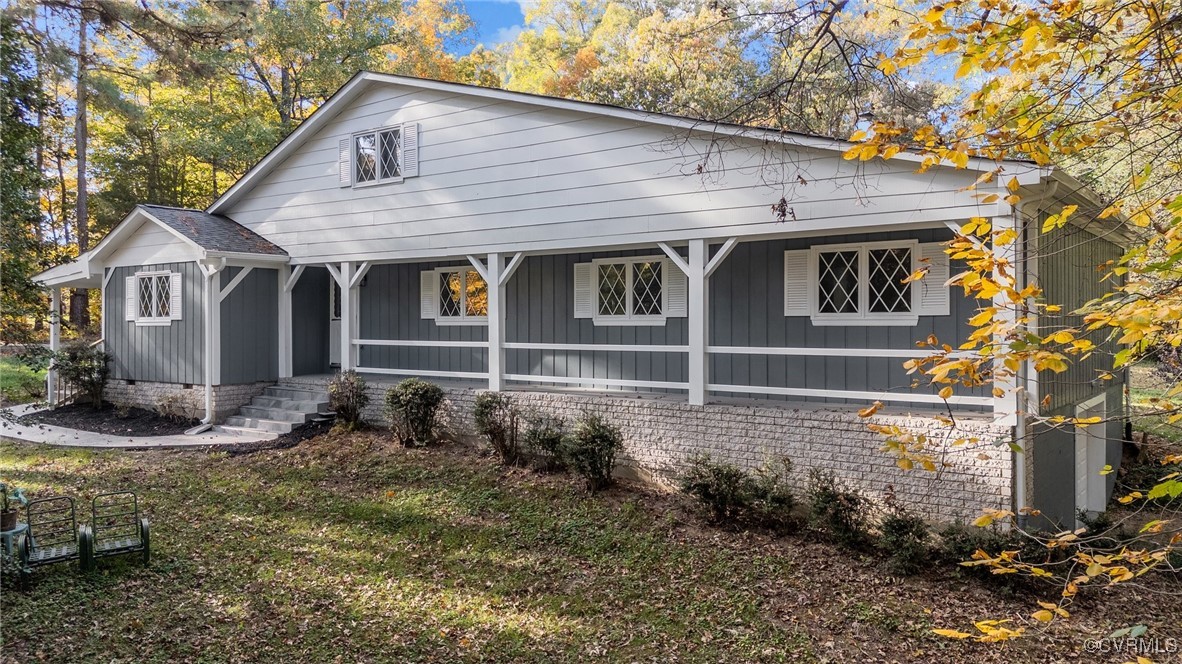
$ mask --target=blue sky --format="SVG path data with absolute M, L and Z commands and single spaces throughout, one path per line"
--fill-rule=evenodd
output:
M 475 41 L 489 48 L 506 41 L 512 41 L 520 31 L 524 20 L 522 5 L 525 0 L 466 0 L 465 5 L 476 26 Z

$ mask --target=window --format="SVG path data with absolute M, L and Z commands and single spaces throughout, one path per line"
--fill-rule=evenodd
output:
M 126 278 L 125 292 L 126 320 L 133 321 L 138 325 L 166 325 L 181 318 L 181 277 L 180 273 L 160 272 L 141 272 Z
M 401 136 L 401 128 L 392 128 L 359 134 L 353 136 L 353 150 L 355 182 L 359 184 L 398 180 L 403 175 L 400 162 Z
M 437 270 L 438 305 L 436 319 L 440 322 L 483 322 L 487 321 L 488 305 L 487 284 L 477 271 L 460 269 L 452 270 Z
M 812 313 L 814 322 L 830 322 L 855 324 L 881 321 L 885 323 L 912 324 L 918 320 L 913 308 L 913 287 L 906 280 L 914 271 L 914 260 L 917 244 L 913 242 L 894 242 L 869 244 L 813 247 L 812 265 L 815 272 Z
M 663 320 L 663 283 L 664 261 L 658 258 L 644 258 L 633 260 L 608 259 L 594 262 L 594 268 L 596 301 L 595 318 L 601 320 Z

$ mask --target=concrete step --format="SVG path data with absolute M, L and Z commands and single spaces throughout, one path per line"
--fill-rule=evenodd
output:
M 279 433 L 270 431 L 237 426 L 216 425 L 210 430 L 216 433 L 238 437 L 239 436 L 247 440 L 251 441 L 259 439 L 273 439 L 277 437 Z
M 314 413 L 307 413 L 275 408 L 261 407 L 248 405 L 240 408 L 239 415 L 246 417 L 292 422 L 298 424 L 303 424 L 316 414 Z
M 282 386 L 270 386 L 265 388 L 263 396 L 296 401 L 327 401 L 328 399 L 326 392 L 315 390 L 310 388 L 306 389 L 300 387 Z
M 259 396 L 253 398 L 250 405 L 266 408 L 276 408 L 293 412 L 308 413 L 316 413 L 327 409 L 328 405 L 328 401 L 311 401 L 283 399 L 278 397 Z
M 258 430 L 277 433 L 288 433 L 299 424 L 288 421 L 281 421 L 250 417 L 240 415 L 236 415 L 227 418 L 223 426 Z

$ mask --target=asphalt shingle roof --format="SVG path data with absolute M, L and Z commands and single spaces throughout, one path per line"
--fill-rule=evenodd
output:
M 287 255 L 286 251 L 228 217 L 196 210 L 155 205 L 141 204 L 140 206 L 157 219 L 183 235 L 205 249 L 211 251 L 274 255 Z

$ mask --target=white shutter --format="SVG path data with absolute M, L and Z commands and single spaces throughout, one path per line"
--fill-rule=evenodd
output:
M 401 137 L 402 153 L 401 157 L 402 177 L 414 177 L 419 175 L 419 123 L 406 123 L 402 125 Z
M 125 278 L 125 321 L 134 321 L 137 319 L 138 307 L 138 299 L 137 280 L 135 276 L 130 276 Z
M 338 157 L 339 169 L 339 187 L 347 187 L 351 185 L 351 153 L 352 137 L 346 137 L 339 140 L 339 153 Z
M 809 263 L 811 259 L 811 251 L 806 249 L 784 251 L 784 316 L 807 316 L 811 314 L 809 303 L 809 295 L 811 287 Z
M 941 243 L 921 243 L 919 247 L 917 269 L 925 266 L 929 268 L 928 273 L 916 283 L 917 289 L 913 296 L 916 306 L 916 313 L 923 315 L 945 316 L 950 314 L 950 290 L 947 283 L 950 277 L 949 257 L 945 252 L 945 245 Z
M 689 314 L 687 310 L 688 282 L 687 275 L 670 259 L 666 258 L 663 262 L 664 313 L 666 317 L 685 317 Z
M 593 278 L 592 263 L 576 263 L 574 267 L 574 318 L 593 318 Z
M 421 318 L 426 319 L 432 319 L 436 318 L 436 305 L 438 294 L 436 287 L 438 280 L 436 272 L 432 270 L 420 272 L 420 302 Z
M 169 291 L 170 295 L 169 310 L 171 320 L 182 320 L 182 275 L 179 273 L 170 273 L 170 287 Z

